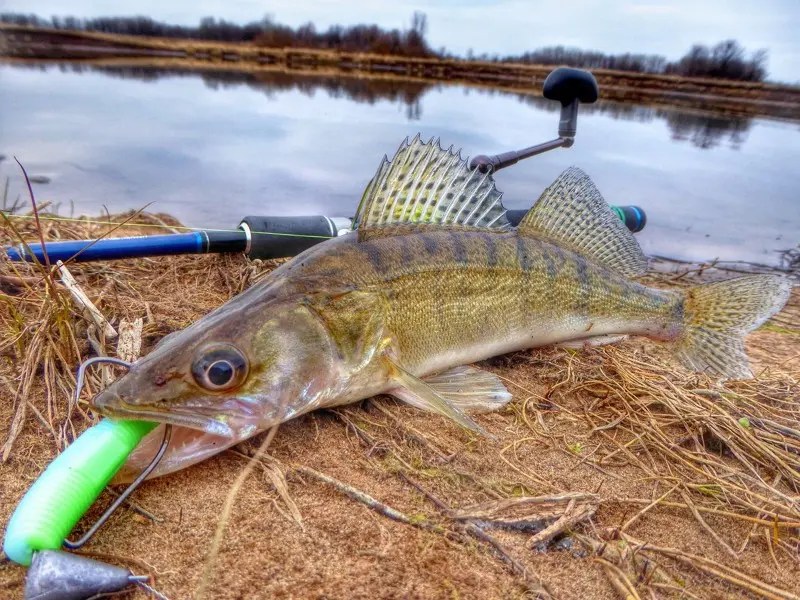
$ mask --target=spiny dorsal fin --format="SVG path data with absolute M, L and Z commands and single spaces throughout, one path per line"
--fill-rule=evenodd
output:
M 580 254 L 588 259 L 628 277 L 640 275 L 647 270 L 647 260 L 633 235 L 609 206 L 586 173 L 579 168 L 571 167 L 562 173 L 542 194 L 536 203 L 520 222 L 518 228 L 520 235 L 543 237 Z
M 456 225 L 503 230 L 510 228 L 505 209 L 500 202 L 502 195 L 496 188 L 491 174 L 469 169 L 467 161 L 451 148 L 447 150 L 442 149 L 437 138 L 423 144 L 418 135 L 410 143 L 406 140 L 402 143 L 391 162 L 384 158 L 375 176 L 366 189 L 356 216 L 359 231 L 410 224 L 429 225 Z

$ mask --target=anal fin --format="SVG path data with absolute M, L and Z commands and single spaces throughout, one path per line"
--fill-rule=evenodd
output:
M 559 348 L 583 349 L 611 344 L 623 341 L 628 339 L 629 335 L 623 335 L 610 334 L 606 335 L 600 335 L 582 338 L 554 344 L 554 347 Z

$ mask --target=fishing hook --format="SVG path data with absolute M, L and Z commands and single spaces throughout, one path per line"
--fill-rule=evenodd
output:
M 158 451 L 150 463 L 134 481 L 125 489 L 101 516 L 80 539 L 75 542 L 65 539 L 62 546 L 73 550 L 78 549 L 85 544 L 144 480 L 158 464 L 166 451 L 171 437 L 172 425 L 168 423 L 165 427 L 164 436 Z M 106 362 L 123 366 L 130 369 L 133 364 L 116 358 L 99 356 L 88 359 L 81 364 L 78 371 L 75 399 L 77 403 L 85 383 L 86 368 L 95 363 Z

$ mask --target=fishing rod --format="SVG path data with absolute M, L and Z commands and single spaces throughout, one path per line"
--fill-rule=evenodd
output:
M 351 217 L 305 216 L 245 216 L 235 230 L 217 230 L 211 229 L 172 234 L 53 242 L 23 244 L 8 247 L 4 250 L 11 260 L 45 262 L 45 250 L 51 262 L 66 261 L 82 262 L 168 255 L 220 253 L 243 253 L 252 259 L 267 259 L 291 257 L 314 245 L 353 230 L 357 225 Z M 570 148 L 575 142 L 579 103 L 593 103 L 599 98 L 599 90 L 596 80 L 590 72 L 578 69 L 562 67 L 550 72 L 543 85 L 543 97 L 562 103 L 557 138 L 525 149 L 490 156 L 479 155 L 470 160 L 470 168 L 484 172 L 495 172 L 528 158 L 558 148 Z M 638 206 L 611 206 L 615 212 L 630 231 L 637 233 L 646 226 L 646 214 Z M 528 209 L 507 210 L 506 215 L 512 227 L 518 225 Z
M 85 431 L 51 462 L 16 507 L 4 534 L 3 549 L 10 560 L 29 567 L 24 593 L 26 599 L 75 600 L 113 592 L 137 585 L 155 594 L 146 582 L 147 577 L 134 575 L 131 571 L 63 551 L 81 547 L 158 464 L 170 441 L 171 428 L 167 425 L 159 450 L 146 468 L 78 541 L 68 540 L 70 533 L 143 438 L 158 425 L 151 422 L 104 419 Z M 291 256 L 315 244 L 353 229 L 358 225 L 351 218 L 307 217 L 245 217 L 236 231 L 205 230 L 181 234 L 48 243 L 46 247 L 50 260 L 68 260 L 80 251 L 77 261 L 117 259 L 141 256 L 217 252 L 242 252 L 253 258 L 271 258 Z M 526 158 L 560 147 L 569 148 L 574 142 L 579 102 L 592 103 L 598 98 L 597 82 L 590 73 L 574 69 L 561 68 L 551 72 L 544 84 L 544 96 L 562 103 L 558 139 L 535 146 L 494 156 L 477 156 L 470 163 L 471 168 L 484 172 L 500 170 Z M 611 207 L 632 232 L 640 231 L 645 225 L 645 214 L 637 207 Z M 87 367 L 96 362 L 110 362 L 129 368 L 130 364 L 112 357 L 94 357 L 84 362 L 78 371 L 74 403 L 80 397 Z M 12 260 L 44 259 L 43 249 L 38 244 L 29 244 L 34 255 L 19 247 L 5 248 Z M 506 214 L 512 225 L 517 225 L 527 211 L 511 211 Z

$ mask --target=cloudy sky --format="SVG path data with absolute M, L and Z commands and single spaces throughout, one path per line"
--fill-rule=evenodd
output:
M 312 20 L 319 29 L 334 24 L 376 23 L 386 28 L 405 27 L 416 9 L 428 15 L 430 41 L 436 47 L 444 46 L 459 54 L 471 48 L 477 53 L 519 53 L 542 46 L 560 44 L 615 53 L 630 51 L 662 54 L 670 58 L 678 58 L 695 42 L 711 44 L 726 38 L 738 39 L 747 49 L 768 48 L 770 79 L 800 83 L 800 0 L 441 0 L 437 2 L 402 0 L 216 0 L 132 0 L 123 4 L 112 0 L 72 0 L 67 4 L 59 0 L 0 0 L 0 10 L 33 13 L 43 16 L 72 14 L 81 17 L 142 14 L 173 23 L 196 24 L 202 16 L 214 16 L 238 22 L 254 21 L 270 14 L 275 20 L 295 26 Z

